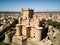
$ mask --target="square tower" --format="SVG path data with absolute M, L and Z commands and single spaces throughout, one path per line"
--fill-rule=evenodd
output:
M 27 18 L 32 18 L 34 13 L 34 10 L 30 8 L 22 8 L 22 15 L 23 17 L 29 19 Z

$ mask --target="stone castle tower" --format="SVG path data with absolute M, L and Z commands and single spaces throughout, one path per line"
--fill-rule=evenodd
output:
M 11 45 L 16 45 L 14 44 L 19 45 L 27 45 L 26 42 L 27 44 L 27 39 L 30 38 L 31 38 L 37 41 L 40 41 L 42 37 L 42 27 L 40 27 L 40 20 L 39 19 L 35 19 L 33 18 L 34 10 L 30 8 L 27 9 L 23 8 L 21 14 L 23 14 L 19 17 L 18 21 L 20 22 L 17 24 L 16 25 L 16 32 L 14 36 L 13 37 L 12 43 L 14 43 Z

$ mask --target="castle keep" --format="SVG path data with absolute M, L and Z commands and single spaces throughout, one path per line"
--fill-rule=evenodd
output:
M 30 8 L 26 9 L 24 8 L 22 9 L 22 12 L 21 12 L 22 15 L 19 17 L 19 24 L 16 24 L 16 32 L 15 35 L 13 36 L 13 41 L 11 42 L 19 44 L 20 43 L 20 45 L 22 45 L 22 41 L 25 45 L 28 38 L 31 38 L 37 41 L 40 41 L 42 37 L 42 30 L 44 28 L 40 27 L 40 20 L 39 19 L 35 19 L 33 18 L 34 10 L 33 9 L 30 9 Z M 21 43 L 20 42 L 21 42 Z

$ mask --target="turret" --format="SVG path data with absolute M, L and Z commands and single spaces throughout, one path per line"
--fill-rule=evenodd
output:
M 17 24 L 16 27 L 16 34 L 14 34 L 19 36 L 22 35 L 22 26 L 19 24 Z
M 29 19 L 27 18 L 32 18 L 34 13 L 34 10 L 30 8 L 26 9 L 28 8 L 22 8 L 22 15 L 23 17 Z

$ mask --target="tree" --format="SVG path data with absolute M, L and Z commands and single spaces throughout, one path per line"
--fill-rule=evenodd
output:
M 54 21 L 53 22 L 50 18 L 49 20 L 46 20 L 47 24 L 52 25 L 52 26 L 58 28 L 56 29 L 60 29 L 60 22 Z

